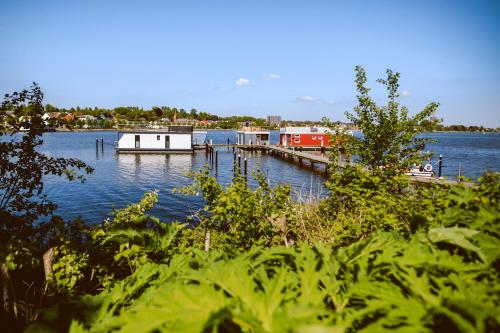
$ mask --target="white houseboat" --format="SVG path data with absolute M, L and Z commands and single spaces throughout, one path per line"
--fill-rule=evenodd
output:
M 192 126 L 168 126 L 168 128 L 160 130 L 138 131 L 119 132 L 118 144 L 116 150 L 120 153 L 167 153 L 180 152 L 189 153 L 193 151 L 193 131 Z
M 262 130 L 260 128 L 248 127 L 243 127 L 241 130 L 237 131 L 237 145 L 269 145 L 270 141 L 270 131 Z

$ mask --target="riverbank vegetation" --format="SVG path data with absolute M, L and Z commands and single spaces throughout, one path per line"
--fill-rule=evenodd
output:
M 191 217 L 191 223 L 165 223 L 148 213 L 158 199 L 157 191 L 146 193 L 140 202 L 113 212 L 110 218 L 93 227 L 80 222 L 66 223 L 55 217 L 40 225 L 32 217 L 13 230 L 3 224 L 0 257 L 2 264 L 1 286 L 3 295 L 2 322 L 13 331 L 39 332 L 328 332 L 389 331 L 412 332 L 494 332 L 500 330 L 500 269 L 500 173 L 486 173 L 473 188 L 462 185 L 412 184 L 400 171 L 420 159 L 426 142 L 417 137 L 423 122 L 439 105 L 433 102 L 413 117 L 398 101 L 399 74 L 388 70 L 386 79 L 378 81 L 388 89 L 388 104 L 379 107 L 370 96 L 364 68 L 356 67 L 358 104 L 348 117 L 365 132 L 363 139 L 339 134 L 330 155 L 341 153 L 356 157 L 356 164 L 340 163 L 333 157 L 329 167 L 328 197 L 320 200 L 293 201 L 290 187 L 284 184 L 272 188 L 261 173 L 253 174 L 258 185 L 252 189 L 236 167 L 233 182 L 227 187 L 221 186 L 208 168 L 192 173 L 193 185 L 177 190 L 180 195 L 202 195 L 207 205 Z M 3 209 L 3 220 L 13 225 L 22 214 Z M 66 165 L 73 178 L 83 176 L 76 173 L 83 164 Z M 12 159 L 2 150 L 2 157 L 14 171 L 18 159 Z M 36 202 L 28 192 L 23 202 L 30 205 Z M 33 185 L 42 180 L 37 178 L 26 181 Z M 39 105 L 39 98 L 26 104 Z M 4 103 L 4 110 L 13 106 Z
M 47 104 L 44 108 L 43 120 L 42 124 L 44 127 L 64 129 L 85 129 L 158 128 L 172 124 L 187 125 L 191 125 L 195 127 L 227 129 L 236 129 L 247 123 L 257 126 L 263 126 L 267 125 L 265 119 L 248 116 L 236 116 L 222 117 L 195 109 L 187 110 L 179 108 L 164 106 L 147 109 L 132 106 L 122 107 L 117 107 L 110 109 L 94 107 L 95 108 L 83 107 L 62 108 Z M 29 107 L 23 107 L 16 114 L 9 112 L 3 119 L 6 125 L 15 125 L 29 118 Z

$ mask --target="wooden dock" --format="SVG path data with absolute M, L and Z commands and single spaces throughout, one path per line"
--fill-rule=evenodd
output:
M 308 166 L 314 168 L 316 163 L 324 166 L 323 172 L 327 173 L 327 167 L 330 161 L 329 157 L 325 152 L 326 148 L 319 149 L 313 152 L 300 149 L 294 149 L 286 148 L 275 145 L 248 145 L 226 144 L 214 144 L 210 145 L 197 146 L 195 149 L 211 149 L 219 147 L 225 147 L 244 150 L 258 150 L 262 152 L 295 162 L 302 166 Z M 450 186 L 453 185 L 462 184 L 467 187 L 473 187 L 477 184 L 470 182 L 459 182 L 455 180 L 446 179 L 434 177 L 428 177 L 408 176 L 411 182 L 420 183 L 431 183 Z M 307 164 L 303 163 L 307 160 Z

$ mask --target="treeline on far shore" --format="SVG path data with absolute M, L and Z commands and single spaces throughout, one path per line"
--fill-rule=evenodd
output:
M 495 128 L 491 128 L 480 126 L 475 126 L 455 125 L 451 125 L 447 126 L 441 125 L 439 125 L 434 128 L 435 133 L 436 132 L 500 132 L 500 127 Z
M 44 107 L 44 125 L 49 127 L 63 129 L 93 129 L 134 128 L 159 128 L 167 124 L 189 125 L 200 128 L 213 129 L 236 129 L 246 126 L 263 127 L 274 129 L 286 126 L 325 126 L 325 121 L 301 120 L 283 120 L 279 123 L 268 123 L 267 119 L 250 116 L 219 116 L 193 108 L 189 110 L 166 106 L 154 106 L 150 109 L 134 106 L 122 106 L 113 108 L 87 107 L 73 107 L 69 108 L 57 107 L 47 103 Z M 442 125 L 443 120 L 431 116 L 428 120 L 422 120 L 422 128 L 430 132 L 500 132 L 500 127 L 490 128 L 482 126 L 448 125 Z M 24 116 L 29 116 L 29 111 L 27 105 L 22 112 L 3 119 L 9 126 L 23 121 Z M 337 120 L 336 124 L 351 130 L 359 130 L 353 123 L 344 123 Z

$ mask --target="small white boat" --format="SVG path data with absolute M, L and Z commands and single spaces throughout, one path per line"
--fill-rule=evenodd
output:
M 415 165 L 411 167 L 409 171 L 404 174 L 410 176 L 425 177 L 433 177 L 434 173 L 432 164 L 428 163 L 423 166 L 421 165 Z

